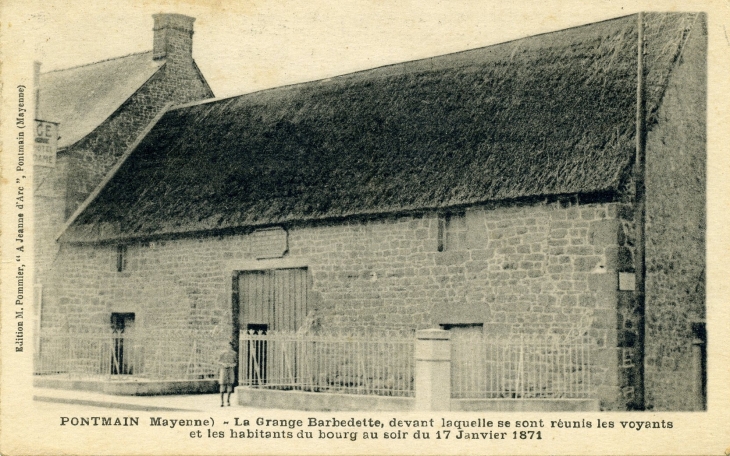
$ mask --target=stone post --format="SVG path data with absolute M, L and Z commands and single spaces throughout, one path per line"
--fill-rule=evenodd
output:
M 451 353 L 450 332 L 442 329 L 428 329 L 418 331 L 415 349 L 416 366 L 415 375 L 415 409 L 421 411 L 449 411 L 451 399 Z

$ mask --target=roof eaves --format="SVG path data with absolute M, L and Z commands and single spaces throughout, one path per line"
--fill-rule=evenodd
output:
M 600 201 L 605 202 L 613 202 L 619 197 L 615 188 L 608 188 L 588 192 L 544 194 L 513 198 L 495 199 L 477 199 L 456 204 L 415 206 L 377 210 L 368 210 L 346 213 L 338 215 L 292 217 L 255 223 L 192 229 L 180 228 L 167 229 L 144 233 L 122 234 L 85 240 L 73 239 L 66 241 L 70 244 L 107 244 L 119 242 L 134 242 L 185 237 L 211 236 L 234 234 L 281 225 L 286 226 L 317 223 L 327 223 L 389 217 L 405 216 L 428 213 L 447 213 L 455 211 L 461 211 L 474 206 L 541 204 L 546 205 L 556 201 L 572 199 L 588 204 Z

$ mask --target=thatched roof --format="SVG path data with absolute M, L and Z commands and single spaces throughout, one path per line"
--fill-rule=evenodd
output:
M 166 112 L 130 154 L 99 194 L 80 212 L 62 240 L 84 242 L 236 228 L 473 204 L 482 202 L 566 194 L 615 194 L 630 172 L 634 151 L 637 56 L 637 15 L 463 52 L 384 67 L 334 78 L 176 108 Z M 697 14 L 647 14 L 646 19 L 647 110 L 654 113 L 660 104 L 667 79 Z
M 111 115 L 151 77 L 166 62 L 163 60 L 153 60 L 151 51 L 60 70 L 40 74 L 39 119 L 60 123 L 60 137 L 58 145 L 62 148 L 73 144 L 87 135 Z

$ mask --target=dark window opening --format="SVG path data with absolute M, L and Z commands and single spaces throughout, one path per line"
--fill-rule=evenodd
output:
M 463 323 L 459 324 L 440 324 L 441 328 L 445 330 L 451 330 L 455 329 L 460 330 L 466 330 L 477 331 L 481 332 L 483 329 L 483 323 Z
M 135 359 L 135 349 L 133 340 L 135 315 L 134 313 L 111 313 L 112 342 L 111 365 L 110 373 L 113 375 L 132 375 L 135 370 L 135 364 L 139 361 Z
M 455 212 L 453 213 L 439 214 L 438 218 L 437 249 L 439 252 L 460 250 L 466 248 L 466 224 L 464 212 Z
M 694 374 L 695 378 L 693 387 L 696 404 L 695 407 L 699 410 L 706 410 L 707 406 L 707 339 L 706 326 L 705 322 L 691 322 L 691 329 L 693 334 L 692 349 L 692 358 Z
M 437 222 L 438 223 L 437 242 L 437 251 L 441 252 L 444 251 L 444 246 L 445 230 L 446 220 L 445 215 L 439 214 Z
M 117 245 L 117 272 L 121 272 L 125 270 L 127 265 L 127 245 Z

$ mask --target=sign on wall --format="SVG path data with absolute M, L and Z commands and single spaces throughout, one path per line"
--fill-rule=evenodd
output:
M 287 231 L 280 227 L 273 227 L 275 228 L 260 229 L 253 232 L 251 236 L 251 252 L 253 257 L 257 259 L 274 258 L 279 258 L 283 256 L 288 249 L 288 235 Z
M 55 167 L 58 137 L 58 123 L 40 120 L 36 120 L 35 128 L 34 149 L 34 163 L 36 166 Z

